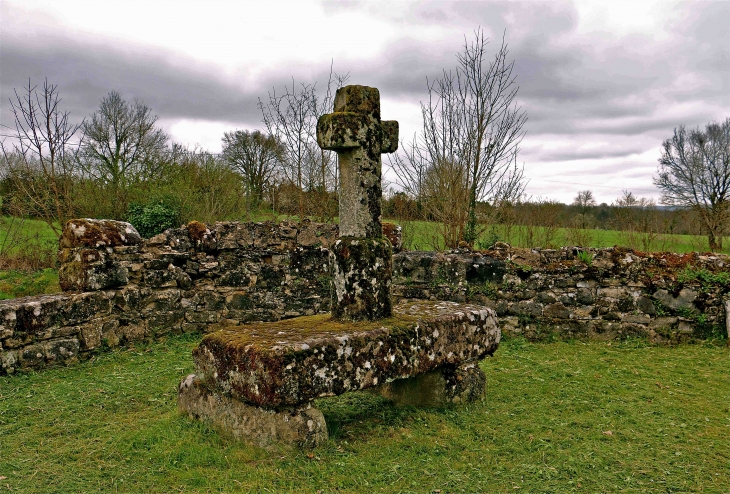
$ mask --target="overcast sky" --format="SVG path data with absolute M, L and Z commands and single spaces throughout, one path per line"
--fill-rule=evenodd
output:
M 136 98 L 149 105 L 175 141 L 219 152 L 224 130 L 263 128 L 257 103 L 274 87 L 280 91 L 293 80 L 324 87 L 333 60 L 335 73 L 350 73 L 349 83 L 379 87 L 383 118 L 400 121 L 401 138 L 410 138 L 420 127 L 420 101 L 427 99 L 426 82 L 456 65 L 456 55 L 478 26 L 491 38 L 491 49 L 497 50 L 504 30 L 520 88 L 518 98 L 529 119 L 519 161 L 524 164 L 528 195 L 570 202 L 579 190 L 591 189 L 599 201 L 610 203 L 626 188 L 641 197 L 660 197 L 652 183 L 662 142 L 680 125 L 695 127 L 730 117 L 730 1 L 679 2 L 619 1 L 446 2 L 354 1 L 347 2 L 273 1 L 128 1 L 113 4 L 97 0 L 0 0 L 0 124 L 12 126 L 8 100 L 14 89 L 48 80 L 59 87 L 63 107 L 78 121 L 92 113 L 106 94 L 115 89 L 130 101 Z

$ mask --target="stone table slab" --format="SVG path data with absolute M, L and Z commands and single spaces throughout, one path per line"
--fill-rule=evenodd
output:
M 413 377 L 440 368 L 455 367 L 482 359 L 496 351 L 501 336 L 495 313 L 484 307 L 450 302 L 404 301 L 394 307 L 393 316 L 383 320 L 354 323 L 343 323 L 327 315 L 301 317 L 273 323 L 265 323 L 225 328 L 205 336 L 193 353 L 198 379 L 208 388 L 249 404 L 266 408 L 289 407 L 307 403 L 314 399 L 377 386 L 396 379 Z

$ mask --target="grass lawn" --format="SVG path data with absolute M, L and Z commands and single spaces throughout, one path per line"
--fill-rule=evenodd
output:
M 188 335 L 122 351 L 106 353 L 78 365 L 0 379 L 0 487 L 23 492 L 407 492 L 730 492 L 730 370 L 728 348 L 708 344 L 650 348 L 641 342 L 531 344 L 519 339 L 504 342 L 494 357 L 482 363 L 489 381 L 486 400 L 466 406 L 434 409 L 394 408 L 389 402 L 368 393 L 354 393 L 321 401 L 332 439 L 315 451 L 283 450 L 271 453 L 227 440 L 205 426 L 176 413 L 176 385 L 193 368 L 190 352 L 198 338 Z

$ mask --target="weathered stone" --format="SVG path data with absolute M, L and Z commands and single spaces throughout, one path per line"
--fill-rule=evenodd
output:
M 18 352 L 11 350 L 6 350 L 1 352 L 0 353 L 0 370 L 2 370 L 2 373 L 9 374 L 13 374 L 15 371 L 18 364 Z
M 649 315 L 645 314 L 626 314 L 621 317 L 621 321 L 624 323 L 637 324 L 643 324 L 645 325 L 650 323 L 651 319 Z
M 614 287 L 602 287 L 598 288 L 598 297 L 604 297 L 618 299 L 626 296 L 630 294 L 627 288 L 622 286 L 618 286 Z
M 414 377 L 392 381 L 380 386 L 378 390 L 381 395 L 392 401 L 399 406 L 432 407 L 477 401 L 483 397 L 486 387 L 486 377 L 484 373 L 479 367 L 477 362 L 471 362 L 458 367 L 444 367 Z
M 730 340 L 730 298 L 727 298 L 724 302 L 725 313 L 726 325 L 726 329 L 728 337 L 729 342 Z
M 355 326 L 337 321 L 325 315 L 285 320 L 277 323 L 226 328 L 206 336 L 194 353 L 198 377 L 210 388 L 250 404 L 272 408 L 302 404 L 317 398 L 375 386 L 390 380 L 415 376 L 443 366 L 454 366 L 477 361 L 493 353 L 499 344 L 500 332 L 493 312 L 485 308 L 453 303 L 403 302 L 394 309 L 394 316 L 386 320 L 363 322 Z
M 102 220 L 86 218 L 69 220 L 64 227 L 60 241 L 60 248 L 92 247 L 96 248 L 141 244 L 142 239 L 136 229 L 129 223 L 112 220 Z
M 563 304 L 558 302 L 554 304 L 546 305 L 543 310 L 543 314 L 545 317 L 561 319 L 569 319 L 571 314 L 569 309 L 566 308 Z
M 297 245 L 301 247 L 316 247 L 320 246 L 328 249 L 337 239 L 339 230 L 337 225 L 328 224 L 314 223 L 308 220 L 304 220 L 300 225 L 297 237 Z
M 539 303 L 527 301 L 520 301 L 517 305 L 515 312 L 520 315 L 524 315 L 534 317 L 539 317 L 543 315 L 543 306 Z
M 636 305 L 639 310 L 646 314 L 652 315 L 652 316 L 656 314 L 656 310 L 650 298 L 643 296 L 639 296 L 636 301 Z
M 367 238 L 348 238 L 339 238 L 332 247 L 330 261 L 333 278 L 332 282 L 334 290 L 332 302 L 332 313 L 335 318 L 346 320 L 380 319 L 390 317 L 392 309 L 390 291 L 392 271 L 392 253 L 390 242 L 383 237 L 379 239 Z
M 79 341 L 74 338 L 68 338 L 66 339 L 52 340 L 44 343 L 45 357 L 49 363 L 66 363 L 73 362 L 78 360 L 79 346 Z
M 576 295 L 576 300 L 578 304 L 585 305 L 590 305 L 594 303 L 595 299 L 592 290 L 588 288 L 578 288 Z
M 679 309 L 695 309 L 693 302 L 698 298 L 698 293 L 690 288 L 683 288 L 676 297 L 672 296 L 667 290 L 661 289 L 657 290 L 652 296 L 666 306 L 676 310 Z
M 379 91 L 372 87 L 351 85 L 338 89 L 334 100 L 334 113 L 321 116 L 317 125 L 317 141 L 321 148 L 337 151 L 339 159 L 340 179 L 340 195 L 339 208 L 340 220 L 339 233 L 341 237 L 378 238 L 382 237 L 381 216 L 381 153 L 391 153 L 397 149 L 398 135 L 398 123 L 394 121 L 380 121 L 380 110 Z
M 546 292 L 541 292 L 537 294 L 537 300 L 542 303 L 545 304 L 549 304 L 554 303 L 557 301 L 555 297 L 551 294 Z
M 323 414 L 308 403 L 297 407 L 292 407 L 277 411 L 247 404 L 223 394 L 212 392 L 192 374 L 180 383 L 178 394 L 178 408 L 181 413 L 189 415 L 192 419 L 201 419 L 213 425 L 217 430 L 238 440 L 249 442 L 264 448 L 277 446 L 283 444 L 290 444 L 305 448 L 314 447 L 327 440 L 328 434 Z
M 76 252 L 68 253 L 69 260 L 62 263 L 59 269 L 59 284 L 64 291 L 93 291 L 119 287 L 127 284 L 129 280 L 128 268 L 118 261 L 106 256 L 92 256 L 87 254 L 91 249 L 81 248 Z

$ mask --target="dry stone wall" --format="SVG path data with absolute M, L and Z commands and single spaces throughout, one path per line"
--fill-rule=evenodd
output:
M 114 347 L 127 342 L 159 338 L 166 335 L 209 330 L 220 325 L 245 323 L 254 320 L 269 321 L 327 311 L 330 303 L 329 248 L 337 237 L 337 226 L 311 223 L 217 223 L 209 229 L 198 221 L 143 241 L 127 223 L 98 220 L 72 220 L 67 224 L 60 242 L 60 284 L 66 293 L 0 301 L 0 374 L 11 373 L 18 369 L 36 369 L 48 364 L 73 362 L 102 347 Z
M 68 224 L 60 243 L 60 280 L 65 293 L 0 301 L 0 374 L 81 360 L 99 349 L 186 332 L 208 331 L 229 324 L 274 320 L 329 311 L 331 299 L 329 249 L 337 238 L 337 226 L 311 223 L 217 223 L 211 227 L 195 222 L 144 241 L 126 223 L 97 220 L 74 220 Z M 621 249 L 588 250 L 582 255 L 578 249 L 530 250 L 505 248 L 482 252 L 454 251 L 448 253 L 402 252 L 393 255 L 393 294 L 396 299 L 412 298 L 476 302 L 496 309 L 503 334 L 531 338 L 620 338 L 634 335 L 647 337 L 656 342 L 674 342 L 730 331 L 725 313 L 730 309 L 729 257 L 702 255 L 647 254 Z M 397 231 L 388 234 L 398 244 Z
M 477 302 L 496 310 L 503 335 L 523 335 L 532 341 L 554 337 L 613 339 L 635 336 L 646 337 L 656 344 L 730 335 L 730 327 L 726 315 L 730 302 L 730 258 L 722 255 L 643 253 L 621 248 L 541 250 L 513 249 L 505 244 L 504 248 L 480 253 L 453 251 L 446 253 L 405 252 L 394 256 L 393 277 L 394 296 L 401 297 Z

